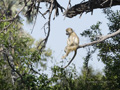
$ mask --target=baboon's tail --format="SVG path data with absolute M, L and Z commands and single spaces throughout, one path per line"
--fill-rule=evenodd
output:
M 68 67 L 70 64 L 74 59 L 77 53 L 77 51 L 76 49 L 74 55 L 70 61 L 64 68 Z

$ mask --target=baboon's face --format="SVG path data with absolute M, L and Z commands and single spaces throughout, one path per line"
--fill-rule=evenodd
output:
M 70 35 L 72 32 L 73 34 L 73 32 L 72 28 L 67 28 L 66 31 L 66 35 Z

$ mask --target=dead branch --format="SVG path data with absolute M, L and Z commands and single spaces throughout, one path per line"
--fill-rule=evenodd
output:
M 62 11 L 66 9 L 60 5 L 57 1 L 58 0 L 38 0 L 38 2 L 46 2 L 50 4 L 49 8 L 48 9 L 43 15 L 45 15 L 50 12 L 51 5 L 53 4 L 52 12 L 54 9 L 55 11 L 54 18 L 53 19 L 55 19 L 55 17 L 59 15 L 59 10 L 60 8 L 61 12 L 64 12 Z
M 45 48 L 46 44 L 48 40 L 48 38 L 50 34 L 50 28 L 51 16 L 53 8 L 54 2 L 54 0 L 51 0 L 51 5 L 49 14 L 48 23 L 47 21 L 48 27 L 48 32 L 46 38 L 41 41 L 37 47 L 38 50 L 39 46 L 41 46 L 41 50 L 40 48 L 39 52 L 42 52 L 43 48 Z M 42 44 L 43 42 L 43 46 Z M 46 24 L 45 23 L 45 25 L 46 25 Z
M 101 8 L 100 9 L 109 7 L 113 6 L 120 5 L 120 0 L 91 0 L 77 4 L 70 8 L 65 12 L 65 16 L 71 18 L 75 16 L 83 13 L 86 12 L 86 13 L 91 12 L 95 9 Z

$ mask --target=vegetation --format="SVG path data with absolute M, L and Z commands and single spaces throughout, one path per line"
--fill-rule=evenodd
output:
M 40 71 L 45 70 L 46 70 L 47 66 L 46 62 L 55 56 L 52 56 L 52 49 L 46 48 L 46 43 L 49 36 L 49 32 L 46 38 L 42 40 L 40 40 L 36 42 L 35 41 L 30 34 L 26 33 L 22 27 L 23 23 L 23 20 L 19 14 L 18 10 L 17 10 L 16 6 L 20 6 L 17 8 L 22 8 L 22 6 L 25 6 L 20 10 L 24 16 L 26 12 L 26 16 L 29 22 L 31 23 L 39 12 L 35 5 L 36 5 L 34 1 L 29 2 L 29 0 L 24 0 L 24 2 L 17 0 L 1 0 L 0 3 L 0 90 L 120 90 L 120 73 L 119 75 L 120 69 L 120 47 L 120 39 L 119 41 L 120 36 L 119 34 L 115 35 L 115 36 L 103 41 L 99 43 L 97 43 L 92 46 L 88 46 L 87 48 L 89 48 L 85 58 L 84 56 L 84 65 L 82 69 L 80 70 L 83 71 L 79 74 L 76 69 L 75 66 L 70 68 L 64 69 L 62 67 L 56 66 L 51 67 L 51 77 L 48 78 L 48 74 L 43 73 Z M 109 33 L 107 34 L 110 34 L 117 31 L 120 27 L 120 11 L 113 12 L 112 10 L 108 9 L 107 9 L 106 13 L 105 13 L 109 21 L 108 25 L 109 29 Z M 89 38 L 92 42 L 100 39 L 102 35 L 101 31 L 100 26 L 103 22 L 99 22 L 94 25 L 91 26 L 90 29 L 84 30 L 84 31 L 81 35 L 84 37 Z M 91 58 L 93 53 L 94 55 L 97 49 L 98 51 L 98 60 L 100 60 L 105 64 L 105 68 L 103 72 L 96 71 L 91 67 L 93 66 L 89 66 L 89 61 Z M 48 11 L 46 12 L 52 13 L 53 9 L 57 10 L 56 11 L 56 15 L 58 15 L 58 8 L 60 8 L 62 12 L 64 8 L 57 3 L 54 2 L 54 8 L 53 8 L 51 3 L 50 7 L 52 8 L 52 11 Z M 50 30 L 50 22 L 51 14 L 49 14 L 48 27 L 48 31 L 51 31 Z M 46 2 L 52 3 L 47 0 L 41 0 L 41 2 Z M 26 5 L 27 9 L 25 8 L 24 8 Z M 38 65 L 38 68 L 35 66 Z M 36 3 L 39 4 L 41 3 Z

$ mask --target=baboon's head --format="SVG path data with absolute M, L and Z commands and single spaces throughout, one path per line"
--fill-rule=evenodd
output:
M 67 28 L 66 31 L 66 35 L 71 35 L 69 34 L 73 33 L 73 29 L 71 28 Z

